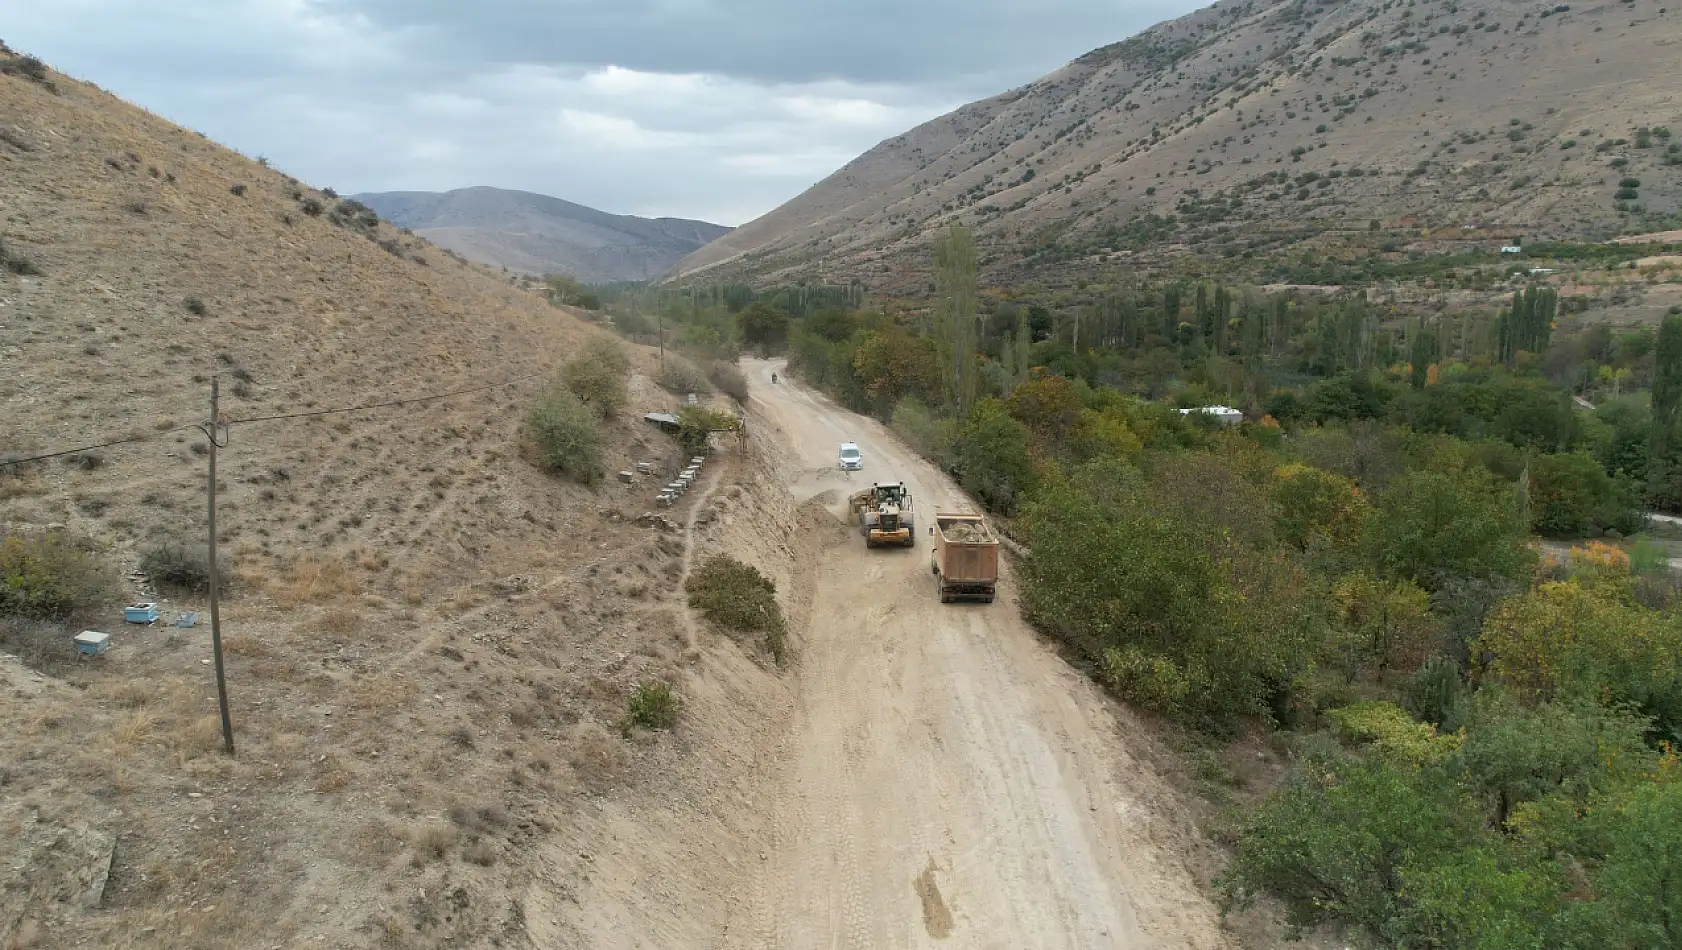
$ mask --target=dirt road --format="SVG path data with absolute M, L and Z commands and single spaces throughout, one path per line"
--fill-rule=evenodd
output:
M 776 841 L 726 945 L 785 948 L 1202 948 L 1227 946 L 1213 909 L 1176 855 L 1183 852 L 1185 831 L 1155 813 L 1168 795 L 1154 772 L 1130 757 L 1116 709 L 1089 681 L 1066 665 L 1020 621 L 1009 568 L 993 605 L 941 605 L 933 590 L 926 521 L 936 507 L 972 507 L 945 476 L 901 446 L 881 427 L 789 382 L 779 362 L 746 363 L 758 415 L 781 428 L 791 444 L 794 491 L 804 499 L 832 490 L 838 516 L 846 494 L 874 480 L 906 480 L 920 521 L 916 548 L 867 550 L 861 539 L 831 553 L 819 570 L 797 675 L 801 697 L 772 811 Z M 865 470 L 848 476 L 836 469 L 837 445 L 855 440 L 865 453 Z

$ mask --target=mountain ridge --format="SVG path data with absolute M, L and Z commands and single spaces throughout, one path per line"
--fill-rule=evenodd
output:
M 547 195 L 482 185 L 442 192 L 415 191 L 371 192 L 351 196 L 388 220 L 474 261 L 529 274 L 565 273 L 587 283 L 650 279 L 663 275 L 684 256 L 731 229 L 702 221 L 669 217 L 651 218 L 613 214 Z
M 1682 23 L 1655 0 L 1571 6 L 1476 0 L 1467 3 L 1367 0 L 1317 5 L 1299 0 L 1228 0 L 1086 53 L 1038 81 L 967 105 L 879 144 L 790 201 L 683 259 L 676 276 L 727 276 L 763 282 L 820 274 L 900 290 L 921 284 L 931 235 L 951 223 L 972 227 L 983 250 L 983 277 L 1004 282 L 1113 263 L 1155 266 L 1185 255 L 1242 259 L 1300 252 L 1335 253 L 1350 242 L 1334 235 L 1451 225 L 1480 232 L 1599 238 L 1674 225 L 1682 193 L 1682 164 L 1667 131 L 1682 120 L 1682 85 L 1661 49 L 1682 41 Z

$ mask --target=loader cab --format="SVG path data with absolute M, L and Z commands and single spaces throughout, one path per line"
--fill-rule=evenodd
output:
M 909 507 L 910 497 L 902 482 L 884 485 L 878 484 L 873 486 L 876 493 L 876 500 L 878 505 L 888 504 L 901 508 Z

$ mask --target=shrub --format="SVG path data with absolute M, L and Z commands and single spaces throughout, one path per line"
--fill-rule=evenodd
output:
M 1615 200 L 1622 201 L 1630 201 L 1639 199 L 1639 194 L 1635 189 L 1629 188 L 1620 188 L 1614 195 Z
M 0 242 L 0 269 L 22 276 L 34 275 L 39 274 L 39 270 L 30 258 L 14 251 L 9 250 Z
M 1441 762 L 1458 751 L 1465 736 L 1456 734 L 1440 735 L 1432 725 L 1414 720 L 1400 707 L 1385 701 L 1367 701 L 1330 711 L 1327 715 L 1337 726 L 1344 738 L 1357 742 L 1370 743 L 1378 756 L 1396 764 L 1416 767 Z
M 208 592 L 210 580 L 209 557 L 203 549 L 195 546 L 165 543 L 149 548 L 141 555 L 140 568 L 154 584 L 194 593 Z M 228 578 L 225 562 L 219 578 L 224 582 Z
M 25 666 L 40 672 L 52 674 L 74 663 L 78 655 L 61 623 L 15 615 L 10 616 L 0 615 L 0 651 L 17 657 Z
M 749 398 L 748 384 L 745 376 L 736 364 L 719 361 L 712 365 L 709 375 L 710 382 L 720 391 L 724 393 L 740 404 L 746 404 Z
M 1446 865 L 1462 847 L 1487 838 L 1478 813 L 1428 776 L 1401 765 L 1346 759 L 1329 763 L 1309 761 L 1289 784 L 1262 804 L 1247 822 L 1225 889 L 1226 906 L 1245 906 L 1257 893 L 1268 892 L 1282 899 L 1291 925 L 1310 926 L 1333 920 L 1347 921 L 1375 934 L 1388 933 L 1406 906 L 1397 891 L 1404 876 Z
M 244 184 L 236 184 L 230 187 L 230 193 L 237 197 L 243 197 L 247 191 L 247 186 Z
M 322 214 L 324 208 L 321 202 L 312 197 L 303 200 L 300 204 L 300 209 L 307 215 L 311 217 L 317 217 Z
M 678 411 L 679 424 L 678 439 L 685 452 L 690 455 L 699 454 L 706 450 L 712 431 L 733 431 L 739 427 L 739 421 L 729 413 L 704 406 L 686 406 Z
M 613 328 L 626 337 L 633 339 L 655 335 L 658 329 L 655 323 L 646 316 L 639 313 L 624 313 L 612 315 Z
M 39 533 L 12 532 L 0 537 L 0 614 L 13 614 L 31 618 L 64 619 L 82 611 L 107 607 L 118 590 L 114 575 L 102 559 L 86 545 L 60 528 Z
M 195 296 L 189 296 L 183 299 L 183 305 L 186 310 L 196 315 L 202 316 L 207 313 L 207 306 L 201 299 Z
M 536 452 L 538 462 L 545 470 L 566 476 L 586 485 L 594 485 L 604 474 L 604 439 L 598 414 L 569 389 L 562 386 L 552 386 L 541 395 L 526 419 L 527 434 Z
M 955 427 L 950 420 L 932 413 L 917 397 L 906 397 L 895 408 L 890 423 L 891 429 L 915 451 L 943 468 L 950 465 L 955 437 Z
M 566 364 L 561 371 L 561 382 L 581 401 L 608 419 L 616 417 L 628 401 L 626 376 L 630 368 L 630 360 L 621 345 L 614 340 L 597 338 L 590 341 L 580 354 Z
M 1456 722 L 1461 704 L 1467 695 L 1467 690 L 1457 664 L 1445 655 L 1431 658 L 1408 679 L 1404 689 L 1406 705 L 1409 711 L 1425 723 L 1447 730 Z
M 1640 180 L 1632 177 L 1627 177 L 1620 180 L 1618 187 L 1628 189 L 1635 189 L 1641 186 Z
M 711 387 L 706 378 L 697 367 L 684 358 L 668 353 L 665 358 L 664 365 L 658 384 L 667 391 L 679 394 L 705 394 L 711 392 Z
M 681 710 L 681 702 L 667 683 L 660 681 L 640 684 L 629 697 L 625 728 L 627 732 L 633 727 L 671 731 L 677 724 Z
M 0 55 L 0 74 L 21 76 L 50 90 L 54 88 L 49 72 L 43 61 L 33 55 L 15 56 Z M 5 48 L 0 45 L 0 51 Z
M 764 634 L 766 646 L 780 666 L 786 659 L 786 622 L 775 596 L 775 584 L 755 568 L 723 555 L 715 555 L 694 572 L 685 584 L 689 605 L 699 610 L 713 623 L 728 630 L 746 633 L 760 632 Z

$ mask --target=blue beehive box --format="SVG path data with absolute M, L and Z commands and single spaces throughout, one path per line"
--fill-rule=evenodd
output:
M 94 631 L 84 631 L 72 638 L 81 655 L 96 656 L 105 652 L 109 646 L 110 638 L 108 634 Z
M 143 624 L 149 624 L 157 621 L 159 617 L 156 603 L 138 603 L 129 605 L 124 608 L 124 620 L 130 623 Z

